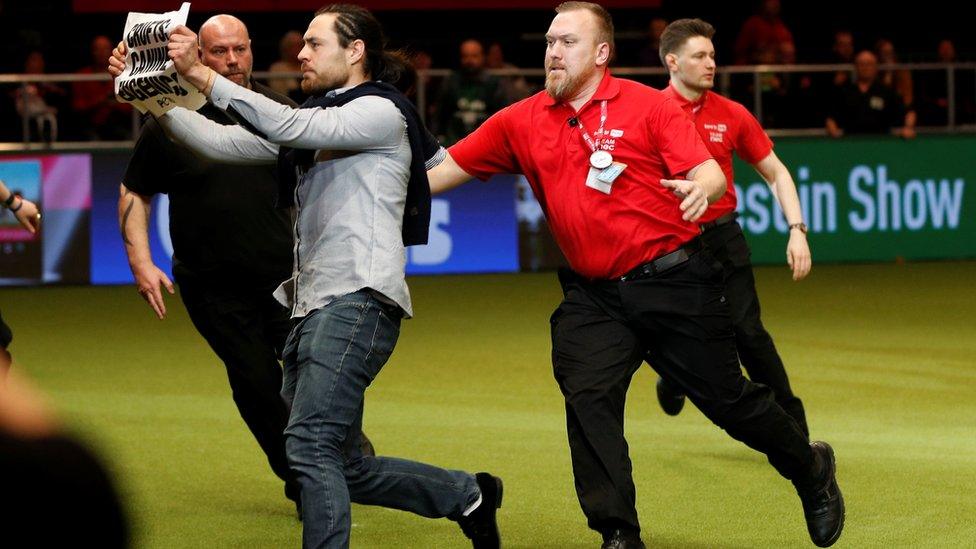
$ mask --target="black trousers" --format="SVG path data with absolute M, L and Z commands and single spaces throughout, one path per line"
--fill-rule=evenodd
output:
M 792 391 L 784 366 L 771 337 L 762 324 L 760 305 L 750 258 L 751 252 L 740 226 L 736 221 L 705 230 L 701 237 L 717 259 L 722 262 L 725 270 L 725 294 L 730 307 L 737 351 L 741 363 L 751 381 L 766 385 L 772 389 L 777 403 L 795 419 L 805 434 L 810 435 L 802 402 Z
M 291 482 L 293 477 L 285 455 L 284 433 L 289 413 L 285 402 L 280 393 L 282 385 L 282 370 L 279 359 L 292 324 L 288 310 L 281 306 L 272 296 L 272 288 L 237 288 L 215 284 L 197 277 L 185 270 L 174 266 L 174 275 L 180 287 L 181 296 L 193 324 L 225 365 L 234 401 L 243 419 L 266 455 L 273 472 L 284 481 Z
M 578 499 L 592 529 L 605 533 L 618 527 L 639 530 L 631 463 L 623 428 L 625 397 L 633 374 L 648 355 L 656 372 L 675 382 L 705 415 L 734 438 L 763 453 L 783 477 L 802 480 L 809 474 L 814 458 L 806 438 L 794 420 L 775 403 L 770 388 L 750 382 L 742 375 L 737 359 L 729 307 L 723 295 L 723 265 L 704 249 L 682 264 L 650 278 L 633 281 L 587 281 L 566 270 L 559 272 L 565 298 L 551 317 L 553 373 L 565 398 L 568 435 Z

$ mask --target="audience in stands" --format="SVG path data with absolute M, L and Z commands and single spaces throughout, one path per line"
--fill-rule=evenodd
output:
M 106 60 L 110 57 L 114 45 L 107 36 L 96 36 L 90 44 L 91 64 L 77 71 L 76 74 L 88 74 L 105 76 L 104 80 L 73 82 L 72 87 L 72 107 L 78 118 L 79 130 L 82 137 L 89 140 L 131 140 L 132 109 L 129 104 L 121 103 L 116 100 L 113 82 L 106 76 Z
M 916 115 L 914 111 L 905 108 L 904 100 L 895 90 L 881 82 L 877 58 L 873 52 L 865 49 L 855 57 L 855 72 L 854 81 L 846 84 L 836 90 L 826 121 L 826 128 L 828 135 L 835 138 L 843 135 L 860 134 L 885 134 L 897 127 L 899 136 L 907 139 L 915 136 Z
M 437 114 L 432 121 L 432 129 L 445 147 L 453 144 L 479 126 L 489 117 L 505 105 L 505 100 L 499 78 L 486 72 L 486 58 L 484 48 L 481 42 L 475 39 L 466 39 L 459 46 L 460 68 L 445 79 L 436 102 Z

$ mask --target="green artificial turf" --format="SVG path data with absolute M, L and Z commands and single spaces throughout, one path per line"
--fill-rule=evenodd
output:
M 807 282 L 792 284 L 785 267 L 756 269 L 765 321 L 786 363 L 795 392 L 804 400 L 813 437 L 830 441 L 837 454 L 840 481 L 847 503 L 846 529 L 837 547 L 973 547 L 976 533 L 976 262 L 816 267 Z M 130 510 L 137 548 L 300 547 L 300 524 L 232 403 L 223 368 L 193 329 L 178 299 L 169 296 L 169 319 L 159 322 L 131 287 L 0 289 L 0 309 L 16 333 L 12 349 L 18 364 L 47 394 L 67 423 L 101 450 L 116 475 Z M 500 523 L 506 548 L 598 548 L 599 536 L 588 530 L 575 498 L 560 395 L 551 375 L 547 319 L 561 295 L 551 274 L 412 278 L 416 318 L 405 322 L 396 352 L 367 395 L 365 427 L 379 452 L 472 471 L 488 470 L 504 478 L 505 494 Z M 692 408 L 671 419 L 656 406 L 653 372 L 644 367 L 634 379 L 627 408 L 627 427 L 645 541 L 652 547 L 810 547 L 798 500 L 789 482 L 779 478 L 763 457 L 731 439 Z M 460 548 L 469 546 L 454 523 L 378 508 L 354 506 L 353 548 Z

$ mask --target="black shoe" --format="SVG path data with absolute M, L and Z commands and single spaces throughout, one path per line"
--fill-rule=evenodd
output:
M 285 483 L 285 496 L 295 504 L 297 516 L 297 521 L 302 522 L 302 511 L 301 492 L 301 488 L 297 481 L 291 481 Z
M 639 534 L 632 531 L 618 529 L 611 532 L 609 536 L 605 536 L 605 540 L 600 549 L 645 549 L 645 545 L 640 538 Z
M 686 397 L 681 393 L 679 389 L 670 383 L 666 382 L 663 378 L 659 378 L 656 385 L 657 398 L 661 407 L 665 413 L 671 416 L 675 416 L 680 413 L 684 405 Z
M 838 540 L 843 529 L 845 513 L 844 500 L 836 480 L 836 466 L 833 450 L 827 442 L 817 441 L 810 445 L 821 465 L 821 473 L 805 486 L 797 485 L 802 504 L 809 534 L 814 544 L 820 547 L 829 547 Z
M 373 445 L 370 440 L 364 432 L 361 432 L 360 445 L 360 450 L 363 456 L 375 457 L 376 453 Z
M 473 549 L 500 549 L 501 543 L 496 518 L 496 510 L 501 507 L 503 491 L 502 479 L 483 472 L 475 475 L 476 481 L 480 489 L 482 499 L 480 505 L 467 516 L 459 518 L 457 522 L 466 536 L 472 540 Z

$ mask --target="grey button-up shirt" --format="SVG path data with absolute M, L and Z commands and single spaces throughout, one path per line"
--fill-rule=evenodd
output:
M 159 120 L 170 135 L 205 157 L 232 163 L 269 163 L 277 160 L 278 145 L 317 150 L 314 166 L 301 176 L 296 190 L 297 220 L 293 277 L 281 285 L 274 295 L 292 310 L 292 317 L 301 317 L 339 297 L 368 287 L 402 308 L 408 317 L 413 315 L 409 292 L 404 277 L 406 258 L 401 231 L 411 158 L 405 118 L 390 100 L 374 96 L 360 97 L 340 107 L 297 109 L 278 104 L 217 75 L 210 99 L 220 109 L 232 108 L 268 138 L 263 139 L 238 126 L 221 126 L 187 109 L 173 109 Z M 426 164 L 433 166 L 445 155 L 443 149 Z

